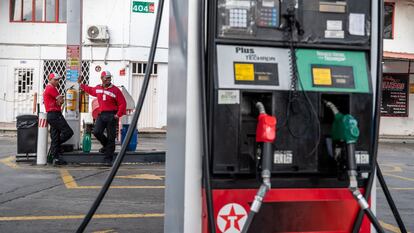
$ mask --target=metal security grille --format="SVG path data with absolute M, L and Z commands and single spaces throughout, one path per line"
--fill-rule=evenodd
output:
M 14 115 L 13 117 L 24 114 L 31 114 L 33 110 L 32 108 L 33 98 L 33 82 L 34 68 L 15 68 L 14 71 L 14 95 L 13 104 L 14 112 L 13 110 Z
M 16 72 L 15 75 L 17 78 L 17 93 L 29 93 L 33 88 L 33 73 L 34 69 L 20 68 L 18 68 L 14 71 Z
M 132 62 L 132 74 L 135 74 L 144 75 L 146 70 L 147 65 L 146 63 L 138 62 Z M 158 64 L 153 64 L 153 68 L 151 72 L 151 75 L 157 75 L 158 73 Z
M 43 89 L 45 88 L 48 82 L 47 78 L 49 74 L 54 72 L 60 75 L 62 78 L 60 81 L 58 88 L 60 94 L 64 95 L 66 91 L 65 81 L 66 79 L 66 61 L 64 60 L 44 60 L 43 69 Z M 82 74 L 83 79 L 82 83 L 87 84 L 89 84 L 89 77 L 90 61 L 82 61 L 81 76 Z

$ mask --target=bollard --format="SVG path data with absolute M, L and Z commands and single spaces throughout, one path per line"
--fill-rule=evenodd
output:
M 47 162 L 47 149 L 48 135 L 48 131 L 47 114 L 45 113 L 39 113 L 38 133 L 37 150 L 37 165 L 45 165 Z

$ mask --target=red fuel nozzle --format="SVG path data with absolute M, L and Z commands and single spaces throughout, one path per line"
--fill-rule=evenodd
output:
M 260 113 L 258 117 L 258 122 L 256 132 L 256 142 L 272 142 L 275 140 L 276 134 L 276 124 L 277 122 L 276 117 L 263 113 Z

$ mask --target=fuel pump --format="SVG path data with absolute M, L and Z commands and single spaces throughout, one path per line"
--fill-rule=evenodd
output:
M 375 107 L 378 103 L 374 89 L 380 80 L 374 75 L 381 65 L 376 45 L 381 43 L 377 27 L 380 17 L 378 1 L 368 3 L 355 0 L 328 1 L 308 0 L 260 0 L 256 1 L 246 0 L 218 0 L 209 2 L 207 20 L 207 61 L 206 88 L 208 108 L 209 157 L 209 169 L 212 191 L 213 214 L 217 232 L 350 232 L 359 207 L 349 190 L 359 197 L 358 192 L 364 192 L 367 182 L 367 175 L 371 174 L 376 156 L 374 147 L 376 114 Z M 257 140 L 264 108 L 269 115 L 278 117 L 275 127 L 277 136 L 268 141 Z M 343 153 L 349 156 L 341 156 L 337 161 L 333 149 L 334 143 L 347 145 Z M 360 228 L 361 232 L 370 232 L 370 223 L 366 217 Z M 332 115 L 333 104 L 347 113 Z M 359 119 L 361 128 L 357 127 L 355 119 Z M 345 170 L 342 160 L 348 161 Z M 368 211 L 362 199 L 358 199 Z M 331 133 L 332 126 L 336 131 Z

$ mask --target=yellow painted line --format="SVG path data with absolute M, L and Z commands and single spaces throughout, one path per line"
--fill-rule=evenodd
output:
M 164 180 L 160 177 L 162 176 L 158 176 L 153 174 L 136 174 L 132 175 L 118 176 L 116 176 L 116 178 L 131 179 L 137 179 L 154 180 Z
M 14 162 L 15 158 L 14 156 L 10 156 L 8 157 L 7 157 L 3 159 L 0 160 L 0 162 L 9 167 L 15 169 L 19 167 L 15 162 L 15 160 Z
M 61 167 L 55 167 L 43 165 L 35 166 L 19 166 L 15 161 L 15 156 L 11 156 L 0 159 L 0 163 L 2 163 L 7 166 L 11 168 L 18 169 L 39 170 L 59 170 L 63 168 Z M 70 164 L 63 169 L 74 171 L 80 170 L 79 171 L 101 170 L 109 170 L 109 168 L 105 167 L 94 166 L 88 167 L 78 167 L 77 168 L 75 164 L 72 168 Z M 165 171 L 165 169 L 161 168 L 153 168 L 155 169 L 147 168 L 140 168 L 132 167 L 133 165 L 130 167 L 126 167 L 129 165 L 127 164 L 119 168 L 119 170 L 124 170 L 129 171 L 127 170 L 142 171 Z
M 401 167 L 396 165 L 388 164 L 382 164 L 379 166 L 384 167 L 388 167 L 392 169 L 384 169 L 383 172 L 401 172 L 403 171 Z
M 401 233 L 400 229 L 399 228 L 399 227 L 386 223 L 382 221 L 379 221 L 381 226 L 385 229 L 394 233 Z M 408 233 L 410 233 L 409 231 Z
M 69 171 L 65 169 L 61 169 L 60 171 L 62 179 L 67 189 L 75 189 L 79 187 L 73 177 L 69 172 Z
M 390 163 L 379 163 L 380 166 L 405 166 L 405 164 L 403 163 L 396 163 L 392 162 Z
M 117 233 L 115 230 L 111 229 L 107 230 L 95 231 L 92 233 Z
M 398 190 L 402 191 L 407 190 L 414 190 L 414 188 L 400 188 L 394 187 L 396 188 L 389 188 L 389 190 L 397 190 L 398 192 Z
M 63 167 L 55 167 L 43 165 L 35 166 L 19 166 L 15 161 L 15 156 L 10 156 L 0 160 L 0 162 L 9 167 L 16 169 L 40 170 L 59 170 Z M 76 167 L 76 165 L 73 166 L 75 167 L 71 167 L 71 165 L 67 165 L 64 169 L 76 171 L 78 170 L 80 171 L 101 170 L 109 170 L 109 168 L 105 167 L 94 166 L 88 167 Z M 119 168 L 119 170 L 124 170 L 129 171 L 127 170 L 142 171 L 165 171 L 165 169 L 161 168 L 156 168 L 152 169 L 148 168 L 140 168 L 132 167 L 133 165 L 130 167 L 126 167 L 129 165 L 127 164 Z
M 414 178 L 405 177 L 397 175 L 386 173 L 382 173 L 387 176 L 396 178 L 409 181 L 414 181 Z
M 75 167 L 71 167 L 71 165 L 67 165 L 63 167 L 61 165 L 60 167 L 46 166 L 32 167 L 34 166 L 28 167 L 24 167 L 18 166 L 17 168 L 23 169 L 42 170 L 56 170 L 65 169 L 71 171 L 90 171 L 105 170 L 109 170 L 111 169 L 107 167 L 92 165 L 94 166 L 86 167 L 86 166 L 86 165 L 79 165 L 84 167 L 76 167 L 76 165 L 72 165 Z M 163 169 L 144 169 L 133 167 L 124 167 L 129 165 L 121 165 L 123 166 L 118 169 L 121 171 L 131 171 L 129 170 L 138 171 L 162 171 L 160 172 L 166 171 Z M 133 166 L 135 165 L 130 165 Z
M 101 186 L 84 186 L 78 185 L 74 178 L 73 177 L 69 172 L 69 171 L 65 169 L 60 169 L 61 177 L 67 189 L 100 189 L 103 187 Z M 111 189 L 163 189 L 166 187 L 164 186 L 140 186 L 134 185 L 136 186 L 110 186 Z
M 86 216 L 84 215 L 64 215 L 60 216 L 18 216 L 4 217 L 0 217 L 0 221 L 24 221 L 43 220 L 61 220 L 78 219 L 82 219 Z M 98 214 L 94 215 L 93 219 L 109 219 L 128 218 L 153 218 L 164 217 L 164 214 L 160 213 L 155 213 L 151 214 Z

